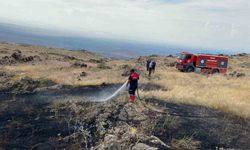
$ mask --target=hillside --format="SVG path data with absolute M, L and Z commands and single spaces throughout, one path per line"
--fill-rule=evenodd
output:
M 175 69 L 175 58 L 171 56 L 163 56 L 151 55 L 128 60 L 113 60 L 84 50 L 80 51 L 74 51 L 22 44 L 6 43 L 0 43 L 0 121 L 0 134 L 5 136 L 0 137 L 0 149 L 63 149 L 107 149 L 109 145 L 113 149 L 182 149 L 208 149 L 223 148 L 246 149 L 250 146 L 250 133 L 249 129 L 250 125 L 250 55 L 244 54 L 229 56 L 229 66 L 228 73 L 211 75 L 195 73 L 183 73 Z M 106 91 L 112 91 L 125 82 L 131 68 L 135 68 L 140 75 L 139 86 L 139 91 L 142 101 L 137 100 L 135 105 L 129 105 L 127 93 L 123 93 L 110 101 L 101 103 L 86 101 L 84 96 L 89 97 L 98 95 Z M 149 58 L 157 62 L 156 72 L 150 81 L 144 65 Z M 25 143 L 21 148 L 19 143 Z

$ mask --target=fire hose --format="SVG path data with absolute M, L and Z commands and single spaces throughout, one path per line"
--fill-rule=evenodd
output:
M 141 101 L 142 99 L 140 97 L 139 92 L 139 88 L 137 88 L 137 95 L 139 100 Z

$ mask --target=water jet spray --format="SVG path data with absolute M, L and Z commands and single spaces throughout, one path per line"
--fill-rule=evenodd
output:
M 126 86 L 128 82 L 127 80 L 122 86 L 111 95 L 105 98 L 95 99 L 94 99 L 90 101 L 99 102 L 103 102 L 108 101 L 117 96 L 118 94 L 126 89 Z

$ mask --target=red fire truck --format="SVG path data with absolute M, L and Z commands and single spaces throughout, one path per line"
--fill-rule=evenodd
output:
M 176 68 L 184 72 L 194 72 L 213 73 L 226 73 L 228 64 L 228 58 L 223 56 L 219 56 L 202 54 L 193 54 L 186 52 L 182 52 L 178 57 L 176 65 Z

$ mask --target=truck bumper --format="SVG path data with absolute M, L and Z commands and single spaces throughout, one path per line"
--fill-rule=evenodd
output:
M 187 65 L 178 64 L 177 62 L 176 67 L 177 69 L 183 71 L 186 69 Z

